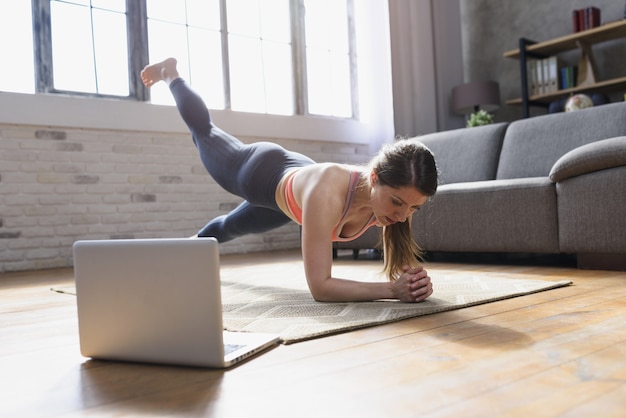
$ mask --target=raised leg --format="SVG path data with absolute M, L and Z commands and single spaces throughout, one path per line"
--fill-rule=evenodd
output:
M 177 62 L 175 58 L 168 58 L 163 61 L 146 66 L 142 71 L 140 75 L 145 86 L 149 88 L 157 82 L 162 81 L 169 85 L 174 80 L 180 76 L 177 70 Z
M 243 202 L 239 206 L 229 213 L 218 217 L 214 219 L 198 232 L 198 237 L 214 237 L 220 242 L 226 242 L 243 235 L 253 233 L 262 233 L 277 228 L 290 222 L 291 220 L 281 212 L 271 209 L 262 207 L 254 206 L 247 202 Z

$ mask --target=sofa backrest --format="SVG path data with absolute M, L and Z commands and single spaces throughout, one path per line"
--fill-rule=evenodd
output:
M 439 172 L 439 184 L 446 184 L 487 180 L 491 180 L 495 178 L 501 146 L 508 123 L 501 123 L 484 126 L 458 129 L 434 133 L 412 138 L 423 143 L 434 153 Z
M 626 135 L 626 102 L 620 102 L 590 108 L 573 112 L 561 113 L 539 116 L 513 122 L 508 127 L 502 146 L 497 172 L 497 179 L 505 179 L 531 177 L 547 177 L 554 164 L 562 155 L 582 145 L 604 139 Z

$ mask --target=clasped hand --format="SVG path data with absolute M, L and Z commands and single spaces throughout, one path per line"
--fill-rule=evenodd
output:
M 426 270 L 421 266 L 410 268 L 407 266 L 403 266 L 403 273 L 393 282 L 392 286 L 393 292 L 396 298 L 403 302 L 421 302 L 430 296 L 433 292 L 431 280 Z

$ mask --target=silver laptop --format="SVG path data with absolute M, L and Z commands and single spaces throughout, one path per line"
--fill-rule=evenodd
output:
M 223 331 L 218 242 L 213 238 L 183 239 L 92 240 L 75 242 L 73 246 L 74 271 L 76 283 L 80 347 L 83 356 L 100 359 L 220 368 L 230 366 L 278 343 L 278 335 Z

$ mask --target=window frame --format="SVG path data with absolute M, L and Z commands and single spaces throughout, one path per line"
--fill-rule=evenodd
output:
M 126 9 L 129 92 L 128 96 L 111 95 L 99 93 L 61 90 L 54 87 L 54 74 L 51 35 L 51 0 L 31 0 L 32 6 L 35 79 L 35 92 L 39 93 L 114 99 L 146 102 L 150 100 L 150 92 L 142 83 L 139 75 L 141 71 L 149 62 L 148 50 L 147 5 L 146 0 L 126 0 Z M 350 89 L 352 112 L 351 117 L 340 117 L 310 114 L 308 108 L 304 16 L 304 0 L 289 0 L 290 9 L 294 94 L 294 115 L 359 120 L 357 59 L 356 52 L 356 35 L 354 13 L 354 0 L 346 0 L 348 11 L 350 77 L 351 83 Z M 220 0 L 221 33 L 224 86 L 224 110 L 232 111 L 231 106 L 227 16 L 226 0 Z
M 126 0 L 126 11 L 128 63 L 129 95 L 126 96 L 63 90 L 54 88 L 54 76 L 53 57 L 51 37 L 51 13 L 50 0 L 31 0 L 33 17 L 33 46 L 35 58 L 35 92 L 47 94 L 62 94 L 67 95 L 144 101 L 148 100 L 147 90 L 140 81 L 139 73 L 148 61 L 147 44 L 147 25 L 141 15 L 145 16 L 146 4 L 145 0 Z

